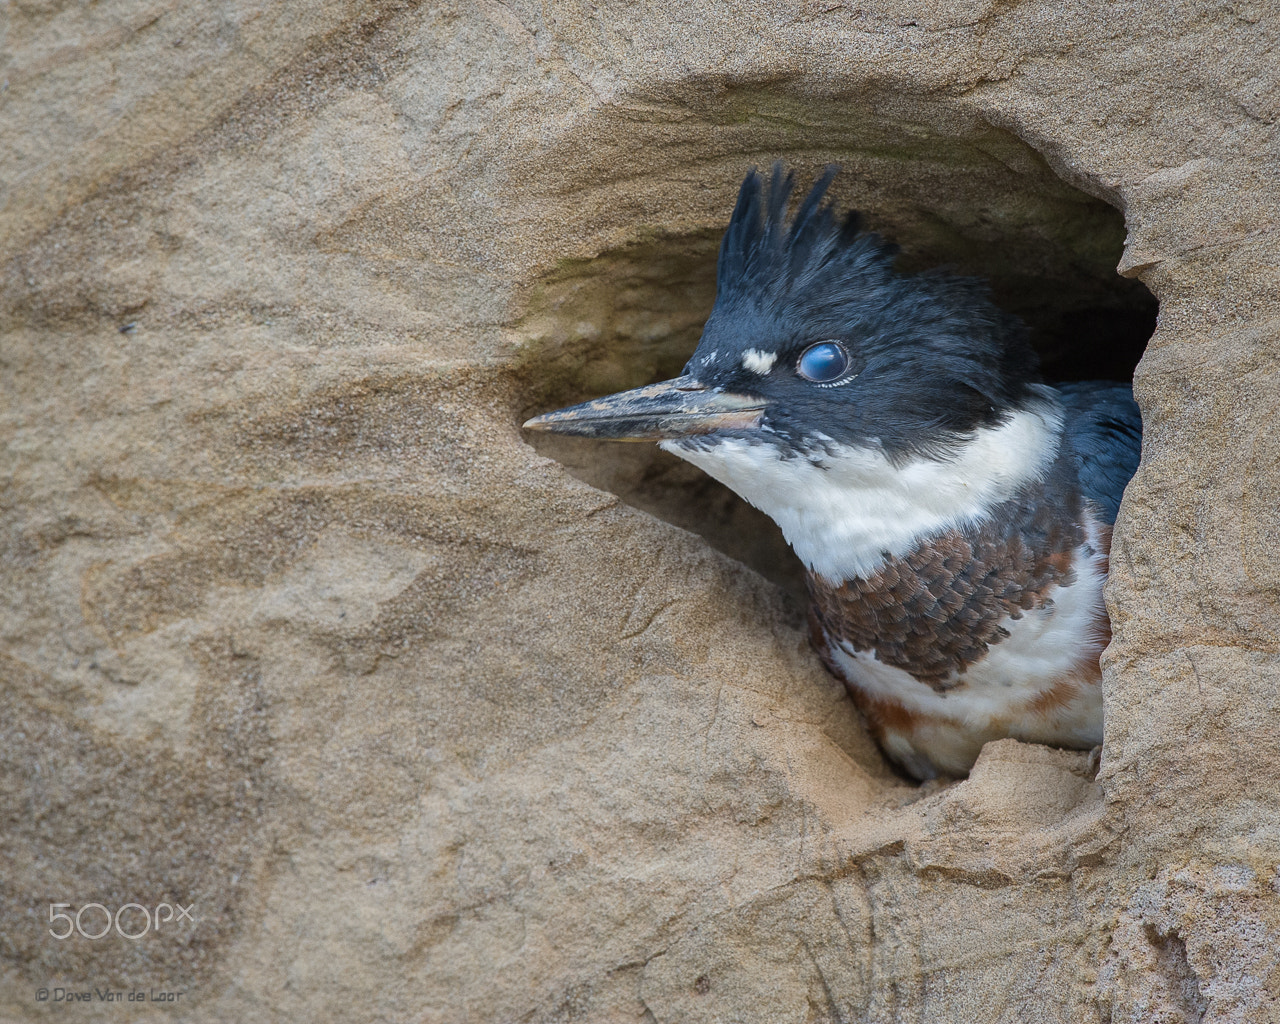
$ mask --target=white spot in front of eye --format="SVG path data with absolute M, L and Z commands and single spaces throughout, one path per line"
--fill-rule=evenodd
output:
M 755 349 L 748 349 L 743 353 L 742 364 L 744 368 L 762 376 L 767 375 L 777 360 L 777 354 L 765 352 Z

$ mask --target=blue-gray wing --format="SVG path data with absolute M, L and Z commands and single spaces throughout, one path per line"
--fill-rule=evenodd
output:
M 1080 484 L 1084 495 L 1098 505 L 1109 524 L 1114 524 L 1124 488 L 1135 473 L 1139 463 L 1142 427 L 1140 413 L 1129 386 L 1110 382 L 1081 382 L 1056 385 L 1064 408 L 1065 439 L 1074 452 Z

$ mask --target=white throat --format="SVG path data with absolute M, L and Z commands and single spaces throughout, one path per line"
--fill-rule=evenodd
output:
M 837 445 L 815 461 L 802 457 L 784 458 L 774 445 L 732 438 L 704 448 L 683 448 L 679 441 L 663 441 L 661 447 L 696 465 L 774 519 L 797 554 L 810 569 L 833 583 L 873 574 L 888 557 L 902 557 L 930 536 L 982 521 L 992 507 L 1012 497 L 1019 488 L 1042 478 L 1056 457 L 1062 430 L 1061 413 L 1047 402 L 1041 406 L 1012 414 L 1001 426 L 981 429 L 946 461 L 919 458 L 896 468 L 878 449 Z

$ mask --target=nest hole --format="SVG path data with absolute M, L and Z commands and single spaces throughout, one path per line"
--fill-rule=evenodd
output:
M 988 280 L 995 301 L 1027 322 L 1047 382 L 1106 379 L 1128 382 L 1156 325 L 1157 301 L 1141 283 L 1117 275 L 1126 231 L 1120 211 L 1060 180 L 1036 153 L 1014 136 L 990 128 L 970 139 L 930 138 L 917 128 L 896 141 L 882 138 L 874 150 L 832 151 L 789 157 L 800 195 L 828 161 L 845 167 L 829 194 L 841 208 L 861 210 L 867 226 L 899 245 L 898 270 L 909 273 L 935 267 Z M 567 261 L 535 285 L 520 327 L 524 340 L 527 415 L 678 375 L 693 350 L 714 302 L 717 247 L 739 182 L 749 165 L 770 163 L 773 153 L 747 154 L 712 190 L 725 199 L 717 224 L 680 231 L 639 224 L 632 241 L 587 260 Z M 770 519 L 700 471 L 650 444 L 623 444 L 533 433 L 526 438 L 540 454 L 556 459 L 574 476 L 672 524 L 698 534 L 718 550 L 748 565 L 804 603 L 803 569 Z M 672 179 L 673 192 L 691 187 L 688 169 Z

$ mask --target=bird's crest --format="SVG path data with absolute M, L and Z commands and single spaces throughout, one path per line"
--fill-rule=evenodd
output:
M 897 247 L 883 241 L 877 234 L 861 232 L 862 222 L 856 210 L 839 217 L 824 197 L 840 167 L 831 164 L 817 180 L 789 222 L 787 213 L 796 178 L 779 162 L 774 164 L 766 184 L 754 167 L 745 178 L 719 252 L 716 293 L 722 306 L 747 301 L 761 309 L 796 303 L 804 304 L 812 315 L 820 307 L 842 304 L 851 298 L 850 285 L 860 294 L 869 286 L 890 281 Z

